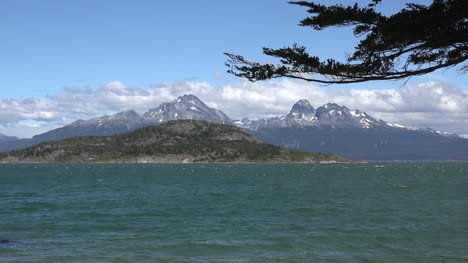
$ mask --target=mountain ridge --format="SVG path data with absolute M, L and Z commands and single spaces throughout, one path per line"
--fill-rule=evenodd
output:
M 250 120 L 246 118 L 235 122 L 237 126 L 254 131 L 265 128 L 295 127 L 316 126 L 347 126 L 361 128 L 385 128 L 387 127 L 400 129 L 426 131 L 448 136 L 459 136 L 445 131 L 434 130 L 427 128 L 416 128 L 394 123 L 386 122 L 380 119 L 376 119 L 364 112 L 357 109 L 353 110 L 349 110 L 346 106 L 341 106 L 335 103 L 327 103 L 315 109 L 305 98 L 295 103 L 291 109 L 287 114 L 277 117 L 266 119 Z
M 19 138 L 15 136 L 8 136 L 1 133 L 0 134 L 0 142 L 13 141 L 19 140 Z

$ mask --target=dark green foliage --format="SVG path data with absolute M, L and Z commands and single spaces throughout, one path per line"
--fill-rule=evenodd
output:
M 337 5 L 331 6 L 326 6 L 305 1 L 288 2 L 308 8 L 308 12 L 313 15 L 302 20 L 299 25 L 321 30 L 331 27 L 341 27 L 352 26 L 356 37 L 365 36 L 355 48 L 355 52 L 349 56 L 346 62 L 340 62 L 333 59 L 322 60 L 318 57 L 309 55 L 305 47 L 295 44 L 291 47 L 286 47 L 278 49 L 263 48 L 263 53 L 279 59 L 280 64 L 263 64 L 247 60 L 243 56 L 229 53 L 225 53 L 229 58 L 226 64 L 229 68 L 228 72 L 237 76 L 246 78 L 252 81 L 283 77 L 287 77 L 323 83 L 351 83 L 375 80 L 383 80 L 402 79 L 431 72 L 441 68 L 453 67 L 466 61 L 468 57 L 468 0 L 434 0 L 432 4 L 428 6 L 410 3 L 399 12 L 390 16 L 385 16 L 375 10 L 376 6 L 381 0 L 374 0 L 368 6 L 362 7 L 357 4 L 350 6 Z M 309 74 L 319 74 L 324 78 L 315 78 Z M 467 71 L 466 63 L 460 70 Z
M 331 160 L 346 161 L 332 155 L 319 155 L 302 151 L 296 151 L 286 150 L 274 145 L 263 143 L 248 133 L 235 127 L 202 121 L 180 120 L 169 122 L 163 125 L 143 128 L 132 132 L 110 136 L 91 136 L 75 137 L 59 141 L 50 142 L 0 155 L 0 162 L 6 158 L 17 158 L 12 161 L 67 162 L 136 161 L 137 158 L 161 158 L 165 161 L 178 162 L 188 158 L 194 162 L 304 162 Z

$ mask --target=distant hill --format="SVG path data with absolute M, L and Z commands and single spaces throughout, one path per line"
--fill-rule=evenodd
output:
M 5 142 L 16 141 L 20 139 L 14 136 L 7 136 L 3 134 L 0 133 L 0 142 Z
M 46 142 L 24 149 L 0 154 L 0 162 L 132 162 L 147 163 L 216 162 L 304 162 L 308 163 L 325 162 L 348 162 L 348 160 L 329 154 L 316 153 L 294 150 L 286 150 L 274 145 L 264 143 L 245 131 L 233 126 L 194 120 L 179 120 L 170 122 L 157 126 L 146 127 L 132 132 L 109 136 L 86 136 L 70 138 L 58 141 Z
M 76 136 L 91 136 L 89 135 L 97 136 L 110 135 L 122 133 L 145 127 L 150 125 L 136 112 L 132 110 L 128 111 L 120 112 L 113 115 L 100 117 L 85 121 L 86 120 L 78 120 L 68 125 L 34 136 L 32 140 L 38 142 L 59 140 Z
M 288 149 L 299 149 L 307 151 L 325 152 L 339 155 L 351 159 L 356 159 L 370 161 L 468 161 L 468 140 L 455 137 L 448 137 L 429 132 L 399 129 L 364 129 L 348 127 L 349 128 L 326 126 L 309 126 L 307 127 L 268 128 L 255 131 L 251 131 L 251 133 L 266 142 L 275 144 Z

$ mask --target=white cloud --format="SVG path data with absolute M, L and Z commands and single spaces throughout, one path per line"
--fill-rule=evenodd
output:
M 14 127 L 25 129 L 24 125 L 18 124 L 25 120 L 33 120 L 42 122 L 41 127 L 57 127 L 79 118 L 86 119 L 103 115 L 108 112 L 115 112 L 132 109 L 143 112 L 164 102 L 168 102 L 183 94 L 194 94 L 210 106 L 220 109 L 232 118 L 262 118 L 285 114 L 289 111 L 294 102 L 300 99 L 308 99 L 313 106 L 317 107 L 329 102 L 345 105 L 351 109 L 358 109 L 369 112 L 373 116 L 389 121 L 417 127 L 429 127 L 464 134 L 468 134 L 468 90 L 460 88 L 448 83 L 432 81 L 420 84 L 409 84 L 404 87 L 391 89 L 353 89 L 324 87 L 304 82 L 287 79 L 252 83 L 244 80 L 218 86 L 199 81 L 179 81 L 168 83 L 156 84 L 146 88 L 136 87 L 129 87 L 118 81 L 111 82 L 99 87 L 66 87 L 60 93 L 44 98 L 33 98 L 24 100 L 0 99 L 0 132 L 15 136 Z M 33 128 L 27 128 L 31 131 L 32 136 Z M 36 126 L 34 132 L 40 129 Z
M 55 104 L 40 98 L 29 98 L 21 101 L 9 99 L 0 99 L 0 123 L 6 123 L 15 122 L 20 120 L 31 119 L 48 121 L 52 121 L 60 118 L 60 112 L 59 107 Z

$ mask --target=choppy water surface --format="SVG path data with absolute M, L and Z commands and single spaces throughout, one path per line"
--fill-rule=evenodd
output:
M 169 165 L 9 164 L 0 166 L 0 262 L 256 262 L 468 262 L 468 164 L 417 164 L 255 165 L 237 164 Z

